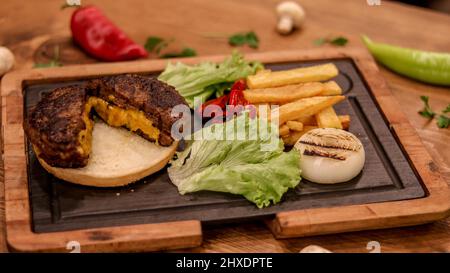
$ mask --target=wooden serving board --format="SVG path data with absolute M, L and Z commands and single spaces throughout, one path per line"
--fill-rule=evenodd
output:
M 276 237 L 290 237 L 419 224 L 444 218 L 450 214 L 450 192 L 415 132 L 399 109 L 370 55 L 363 51 L 353 49 L 337 50 L 323 50 L 318 50 L 262 53 L 246 55 L 248 59 L 259 60 L 272 69 L 279 70 L 331 61 L 337 65 L 341 74 L 335 79 L 343 89 L 348 99 L 336 107 L 338 112 L 351 115 L 352 122 L 350 130 L 361 138 L 365 147 L 367 156 L 365 168 L 361 175 L 349 182 L 338 186 L 322 186 L 303 181 L 298 188 L 289 192 L 280 204 L 263 209 L 259 209 L 241 197 L 225 194 L 205 192 L 180 196 L 168 178 L 164 170 L 130 186 L 117 189 L 98 189 L 73 185 L 59 180 L 46 173 L 38 163 L 24 136 L 22 123 L 28 109 L 40 99 L 40 95 L 58 86 L 78 83 L 86 79 L 99 76 L 126 73 L 157 74 L 165 67 L 167 60 L 139 61 L 127 63 L 99 64 L 19 71 L 8 74 L 2 80 L 2 130 L 4 142 L 6 213 L 7 237 L 10 248 L 19 251 L 65 251 L 68 241 L 79 241 L 83 251 L 147 251 L 191 247 L 201 244 L 201 224 L 212 224 L 257 219 L 264 219 Z M 206 60 L 219 61 L 223 56 L 182 59 L 184 63 L 195 63 Z

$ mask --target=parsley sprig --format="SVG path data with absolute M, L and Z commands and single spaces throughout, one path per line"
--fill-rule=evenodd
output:
M 241 46 L 246 44 L 250 47 L 255 49 L 259 47 L 259 39 L 256 34 L 255 32 L 251 31 L 250 32 L 244 33 L 238 33 L 231 35 L 228 39 L 228 43 L 233 46 Z
M 62 62 L 61 64 L 59 60 L 60 58 L 60 51 L 59 46 L 55 46 L 54 49 L 54 53 L 52 58 L 50 62 L 46 63 L 35 63 L 33 67 L 36 68 L 40 68 L 57 67 L 62 66 Z
M 419 98 L 423 101 L 424 105 L 424 107 L 421 111 L 417 112 L 422 116 L 429 119 L 430 120 L 434 118 L 437 114 L 432 109 L 429 104 L 429 97 L 427 96 L 422 96 Z M 438 117 L 437 120 L 437 126 L 440 128 L 448 128 L 450 125 L 450 118 L 446 114 L 450 112 L 450 103 L 442 112 Z
M 326 38 L 324 37 L 314 40 L 314 43 L 316 46 L 320 46 L 324 44 L 331 44 L 337 46 L 344 46 L 348 43 L 348 39 L 342 36 L 337 36 L 339 37 L 330 38 Z
M 155 53 L 157 54 L 159 58 L 168 58 L 185 57 L 189 57 L 196 56 L 197 54 L 195 50 L 189 47 L 184 47 L 180 52 L 172 51 L 174 52 L 169 52 L 162 54 L 161 51 L 165 48 L 171 43 L 175 41 L 175 39 L 170 39 L 166 40 L 160 37 L 155 36 L 151 36 L 149 37 L 148 37 L 144 47 L 149 53 Z

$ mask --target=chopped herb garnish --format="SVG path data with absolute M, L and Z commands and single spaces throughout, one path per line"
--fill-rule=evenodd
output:
M 54 50 L 54 54 L 52 59 L 50 62 L 46 63 L 38 63 L 34 64 L 33 68 L 40 68 L 57 67 L 62 66 L 62 65 L 59 60 L 59 46 L 55 46 Z
M 433 111 L 429 105 L 429 97 L 427 96 L 421 96 L 420 98 L 424 103 L 424 107 L 420 112 L 419 110 L 419 114 L 426 118 L 431 119 L 435 116 L 435 112 Z
M 348 39 L 344 37 L 340 36 L 333 38 L 319 38 L 313 41 L 313 42 L 316 46 L 320 46 L 327 43 L 337 46 L 344 46 L 348 43 Z
M 324 38 L 320 38 L 315 40 L 314 41 L 313 43 L 317 46 L 319 46 L 324 44 L 328 41 Z
M 146 42 L 144 46 L 146 50 L 150 53 L 155 53 L 157 54 L 159 58 L 166 58 L 185 57 L 189 57 L 196 56 L 197 54 L 195 50 L 191 48 L 187 47 L 183 48 L 181 52 L 170 52 L 162 54 L 160 54 L 162 50 L 168 46 L 168 45 L 174 41 L 174 39 L 165 40 L 165 39 L 155 36 L 152 36 L 148 37 Z
M 449 113 L 450 111 L 450 104 L 446 107 L 447 108 L 443 110 L 443 113 Z
M 337 37 L 333 39 L 329 42 L 332 44 L 338 46 L 344 46 L 348 43 L 348 39 L 344 37 Z
M 238 33 L 234 34 L 228 38 L 228 41 L 230 45 L 235 46 L 241 46 L 247 44 L 249 47 L 257 49 L 259 45 L 259 39 L 256 34 L 255 32 L 251 31 L 250 32 L 244 33 Z
M 170 52 L 162 55 L 161 58 L 168 58 L 185 57 L 189 57 L 196 56 L 197 54 L 195 50 L 191 48 L 185 48 L 180 52 Z
M 162 49 L 166 48 L 170 43 L 174 41 L 174 39 L 165 40 L 162 38 L 155 36 L 152 36 L 148 37 L 144 47 L 149 53 L 155 52 L 158 56 Z
M 440 115 L 437 120 L 437 124 L 439 128 L 448 128 L 450 125 L 450 118 L 444 115 Z
M 436 116 L 436 114 L 431 108 L 429 104 L 429 97 L 427 96 L 422 96 L 420 97 L 424 104 L 424 106 L 423 110 L 419 111 L 418 113 L 424 117 L 430 119 L 434 119 L 432 118 Z M 450 125 L 450 118 L 445 115 L 445 114 L 450 112 L 450 103 L 442 112 L 437 119 L 437 126 L 440 128 L 448 128 Z

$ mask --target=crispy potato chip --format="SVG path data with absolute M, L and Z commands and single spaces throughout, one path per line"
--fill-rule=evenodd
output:
M 330 62 L 326 64 L 299 68 L 289 70 L 277 71 L 258 73 L 247 77 L 247 84 L 250 89 L 275 87 L 293 84 L 303 83 L 308 82 L 323 81 L 328 80 L 338 75 L 338 70 L 336 66 Z

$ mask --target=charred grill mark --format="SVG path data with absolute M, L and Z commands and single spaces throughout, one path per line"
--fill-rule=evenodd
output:
M 319 147 L 326 148 L 336 149 L 340 150 L 353 151 L 357 151 L 360 149 L 356 149 L 351 147 L 346 147 L 334 145 L 326 145 L 318 143 L 317 143 L 310 141 L 300 140 L 299 142 L 303 144 Z
M 346 160 L 346 157 L 342 155 L 340 155 L 336 153 L 330 153 L 322 150 L 312 149 L 305 149 L 303 153 L 304 155 L 311 156 L 317 156 L 329 158 L 338 160 L 342 160 L 342 161 Z

